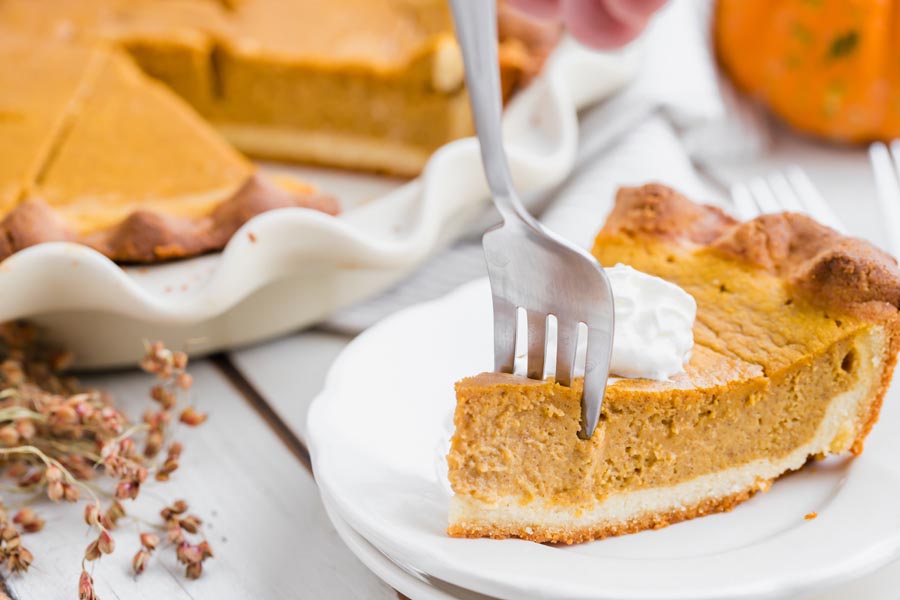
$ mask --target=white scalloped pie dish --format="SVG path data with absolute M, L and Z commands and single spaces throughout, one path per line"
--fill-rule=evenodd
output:
M 168 264 L 122 268 L 88 247 L 65 243 L 42 244 L 17 253 L 0 264 L 0 321 L 27 317 L 47 327 L 55 337 L 74 352 L 82 368 L 134 364 L 141 351 L 140 339 L 152 337 L 199 354 L 253 342 L 315 322 L 336 310 L 390 285 L 458 232 L 463 222 L 484 206 L 487 196 L 476 140 L 469 138 L 448 144 L 435 153 L 421 177 L 406 184 L 392 180 L 313 169 L 289 169 L 341 199 L 345 213 L 336 219 L 307 209 L 282 209 L 258 215 L 238 231 L 221 253 Z M 514 100 L 504 116 L 513 176 L 523 192 L 546 189 L 562 181 L 573 168 L 577 147 L 577 110 L 614 92 L 628 81 L 637 66 L 638 47 L 614 54 L 596 54 L 566 41 L 553 53 L 541 77 Z

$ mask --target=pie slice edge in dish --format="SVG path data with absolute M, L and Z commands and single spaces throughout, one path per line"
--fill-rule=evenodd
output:
M 0 104 L 12 107 L 21 118 L 0 121 L 0 135 L 10 131 L 28 142 L 9 150 L 33 152 L 34 159 L 17 161 L 3 176 L 0 188 L 11 190 L 4 195 L 0 226 L 0 258 L 44 241 L 74 241 L 91 246 L 114 260 L 126 262 L 152 262 L 220 250 L 243 223 L 262 211 L 293 206 L 317 209 L 330 214 L 338 213 L 337 201 L 302 185 L 287 190 L 266 181 L 250 163 L 171 91 L 144 75 L 125 54 L 114 48 L 50 42 L 40 46 L 36 59 L 18 61 L 17 76 L 36 82 L 35 86 L 8 86 L 0 94 Z M 31 47 L 29 39 L 8 37 L 0 46 L 0 55 L 11 59 Z M 54 71 L 76 72 L 83 71 L 77 86 L 59 86 Z M 33 121 L 33 111 L 45 105 L 41 120 L 46 127 L 26 129 L 19 124 Z M 42 103 L 31 102 L 30 87 L 46 90 Z M 63 113 L 57 118 L 49 116 L 54 110 Z

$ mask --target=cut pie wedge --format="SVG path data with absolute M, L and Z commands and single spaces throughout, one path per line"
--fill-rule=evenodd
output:
M 785 473 L 802 467 L 809 459 L 844 452 L 858 454 L 877 417 L 896 362 L 900 334 L 900 272 L 892 258 L 863 241 L 845 237 L 799 214 L 775 214 L 740 224 L 716 208 L 697 205 L 661 185 L 620 190 L 615 207 L 596 240 L 593 252 L 604 265 L 623 263 L 678 284 L 696 299 L 695 347 L 685 373 L 663 382 L 616 378 L 609 383 L 599 428 L 589 441 L 579 440 L 580 390 L 505 374 L 482 374 L 457 383 L 456 429 L 448 459 L 452 497 L 448 532 L 454 536 L 517 537 L 535 541 L 572 543 L 654 528 L 734 507 Z
M 0 59 L 17 67 L 0 78 L 0 138 L 4 139 L 4 157 L 0 164 L 0 231 L 0 258 L 43 241 L 75 241 L 84 243 L 119 261 L 148 262 L 191 255 L 222 248 L 239 226 L 257 213 L 277 207 L 298 206 L 315 208 L 334 214 L 338 210 L 334 200 L 316 195 L 311 188 L 284 190 L 265 183 L 250 164 L 168 89 L 145 76 L 126 55 L 113 48 L 49 42 L 36 46 L 25 38 L 4 37 L 0 42 Z

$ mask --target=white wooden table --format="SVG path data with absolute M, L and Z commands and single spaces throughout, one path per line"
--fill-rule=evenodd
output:
M 187 498 L 193 511 L 205 520 L 216 557 L 206 563 L 202 579 L 187 581 L 172 556 L 165 554 L 137 580 L 131 575 L 130 558 L 137 549 L 137 535 L 119 531 L 117 553 L 102 559 L 94 571 L 97 592 L 102 599 L 224 599 L 265 598 L 394 599 L 400 595 L 370 573 L 343 545 L 327 519 L 316 488 L 305 443 L 305 420 L 308 406 L 321 387 L 330 363 L 350 339 L 346 336 L 316 330 L 299 333 L 252 348 L 219 355 L 194 363 L 190 370 L 195 378 L 194 395 L 200 408 L 211 416 L 204 426 L 186 433 L 182 466 L 170 483 L 156 487 L 156 508 L 176 498 Z M 881 243 L 887 234 L 878 221 L 865 155 L 859 150 L 822 149 L 788 136 L 779 142 L 770 164 L 735 170 L 734 178 L 742 178 L 791 161 L 803 165 L 853 233 Z M 27 577 L 13 576 L 6 580 L 6 594 L 19 600 L 75 599 L 81 552 L 90 539 L 80 519 L 80 507 L 40 505 L 40 513 L 49 521 L 47 530 L 24 540 L 37 557 Z M 111 390 L 124 410 L 136 416 L 145 405 L 150 377 L 133 371 L 91 376 L 88 381 Z M 876 583 L 850 595 L 835 589 L 828 598 L 896 599 L 900 593 L 900 568 L 894 566 Z

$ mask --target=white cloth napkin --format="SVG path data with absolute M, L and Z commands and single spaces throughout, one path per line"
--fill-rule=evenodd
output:
M 535 205 L 545 207 L 541 220 L 550 228 L 587 249 L 610 209 L 617 187 L 655 181 L 670 185 L 689 196 L 709 203 L 721 200 L 721 193 L 704 183 L 694 170 L 692 161 L 714 172 L 717 162 L 751 157 L 766 147 L 768 136 L 764 120 L 735 100 L 717 73 L 709 38 L 710 0 L 673 0 L 654 20 L 641 40 L 645 54 L 634 81 L 619 93 L 582 113 L 580 120 L 579 154 L 574 173 L 564 185 L 551 191 Z M 479 220 L 475 231 L 422 265 L 414 274 L 384 294 L 344 310 L 331 317 L 323 327 L 355 334 L 404 306 L 439 297 L 463 283 L 485 275 L 479 237 L 491 217 Z
M 556 190 L 554 200 L 541 216 L 541 221 L 551 229 L 585 248 L 589 248 L 612 205 L 616 188 L 625 185 L 636 185 L 651 181 L 665 183 L 692 197 L 713 203 L 720 197 L 697 176 L 670 122 L 659 114 L 653 115 L 603 151 L 595 154 L 581 164 L 562 188 Z M 357 333 L 381 319 L 404 307 L 439 297 L 468 281 L 486 275 L 479 234 L 467 237 L 428 261 L 406 280 L 379 296 L 339 312 L 322 325 L 326 328 L 350 334 Z M 586 144 L 591 144 L 593 133 L 605 135 L 601 129 L 587 129 L 581 132 Z
M 698 177 L 683 146 L 670 122 L 660 115 L 652 115 L 607 150 L 579 166 L 559 193 L 555 201 L 546 209 L 540 219 L 544 225 L 582 247 L 589 248 L 612 205 L 618 187 L 655 182 L 664 183 L 695 199 L 706 202 L 718 202 L 720 198 L 718 191 L 710 188 Z M 591 132 L 585 132 L 589 142 Z

